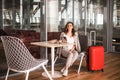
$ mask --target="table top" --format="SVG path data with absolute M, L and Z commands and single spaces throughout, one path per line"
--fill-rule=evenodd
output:
M 31 42 L 31 45 L 41 46 L 46 47 L 60 47 L 72 45 L 73 44 L 63 43 L 56 43 L 44 42 Z

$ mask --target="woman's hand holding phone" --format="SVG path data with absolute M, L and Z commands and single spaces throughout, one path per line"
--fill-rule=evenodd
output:
M 66 37 L 63 37 L 62 40 L 63 43 L 67 43 L 67 41 Z

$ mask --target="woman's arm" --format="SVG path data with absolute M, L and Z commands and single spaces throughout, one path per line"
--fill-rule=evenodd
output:
M 60 36 L 60 41 L 61 39 L 64 44 L 65 42 L 66 44 L 67 40 L 65 36 L 65 33 L 63 31 Z
M 74 37 L 75 41 L 76 50 L 79 52 L 81 52 L 81 46 L 79 41 L 78 32 L 76 32 Z

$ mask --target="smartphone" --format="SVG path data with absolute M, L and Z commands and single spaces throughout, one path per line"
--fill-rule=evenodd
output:
M 62 40 L 63 43 L 66 43 L 67 42 L 67 38 L 64 36 Z
M 66 37 L 62 37 L 66 40 L 67 40 Z

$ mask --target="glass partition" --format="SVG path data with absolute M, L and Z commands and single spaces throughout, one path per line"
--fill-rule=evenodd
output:
M 62 31 L 66 23 L 66 22 L 70 21 L 74 22 L 75 28 L 77 30 L 82 34 L 84 35 L 88 35 L 89 39 L 92 40 L 88 43 L 92 44 L 91 41 L 95 41 L 93 39 L 93 36 L 95 34 L 95 39 L 96 39 L 97 45 L 102 45 L 103 29 L 103 23 L 104 17 L 103 13 L 104 13 L 103 7 L 104 9 L 103 3 L 104 5 L 104 1 L 98 0 L 6 0 L 2 0 L 3 5 L 2 6 L 2 14 L 3 24 L 1 28 L 4 29 L 11 29 L 30 30 L 34 30 L 38 32 L 40 32 L 44 30 L 47 30 L 47 32 L 58 32 Z M 120 23 L 119 10 L 116 8 L 118 8 L 119 0 L 114 0 L 114 11 L 113 15 L 114 19 L 113 18 L 114 25 L 114 29 L 119 28 Z M 46 9 L 45 6 L 45 1 L 47 2 Z M 94 33 L 92 35 L 91 31 Z M 92 39 L 90 39 L 90 35 L 91 37 Z M 44 11 L 46 10 L 47 12 Z M 117 13 L 116 11 L 117 9 Z M 91 33 L 91 35 L 89 34 Z M 10 3 L 12 4 L 9 4 Z
M 87 22 L 86 26 L 87 24 L 87 33 L 89 37 L 89 45 L 104 45 L 102 44 L 103 40 L 103 35 L 104 37 L 103 28 L 104 30 L 103 25 L 103 20 L 104 16 L 103 18 L 104 14 L 103 16 L 104 11 L 104 7 L 103 4 L 104 6 L 103 2 L 105 1 L 98 0 L 94 1 L 92 0 L 88 0 L 87 3 L 87 11 L 86 14 L 87 12 L 86 18 L 87 20 L 86 24 Z
M 19 20 L 20 16 L 19 16 L 19 12 L 21 12 L 19 11 L 20 10 L 20 6 L 17 6 L 20 5 L 20 0 L 15 1 L 15 0 L 10 1 L 10 0 L 2 0 L 3 5 L 2 5 L 2 15 L 3 15 L 3 27 L 2 27 L 3 29 L 12 29 L 12 28 L 14 29 L 14 28 L 17 28 L 18 25 L 18 26 L 20 21 L 19 21 L 20 19 Z M 11 4 L 8 4 L 8 3 L 11 3 Z M 17 5 L 17 4 L 19 4 Z M 13 25 L 13 24 L 15 24 Z
M 103 39 L 102 40 L 103 36 L 103 22 L 104 18 L 103 20 L 104 16 L 103 14 L 104 12 L 104 6 L 103 2 L 105 1 L 98 0 L 94 1 L 95 0 L 60 0 L 59 3 L 60 1 L 59 10 L 59 31 L 63 29 L 65 25 L 65 24 L 67 21 L 71 21 L 75 23 L 74 24 L 77 31 L 78 30 L 81 34 L 86 35 L 88 35 L 89 39 L 89 45 L 102 45 Z M 95 41 L 96 41 L 95 43 L 97 44 L 93 44 L 94 42 Z M 91 32 L 92 30 L 92 34 Z M 94 37 L 94 40 L 93 39 Z
M 113 37 L 112 35 L 113 39 L 113 43 L 112 41 L 113 48 L 113 51 L 116 52 L 120 52 L 120 0 L 114 0 L 113 3 L 114 1 L 113 6 Z
M 80 4 L 80 0 L 59 0 L 59 9 L 58 7 L 59 11 L 58 9 L 59 13 L 59 31 L 62 31 L 66 23 L 66 22 L 71 21 L 74 23 L 76 30 L 79 30 L 77 29 L 81 27 L 80 24 L 80 8 L 79 10 L 80 6 L 79 8 Z
M 23 30 L 35 30 L 40 32 L 41 14 L 42 16 L 44 5 L 44 3 L 40 0 L 27 0 L 29 1 L 25 0 L 2 0 L 3 5 L 2 6 L 3 23 L 3 25 L 2 29 L 15 29 L 20 30 L 18 29 Z

